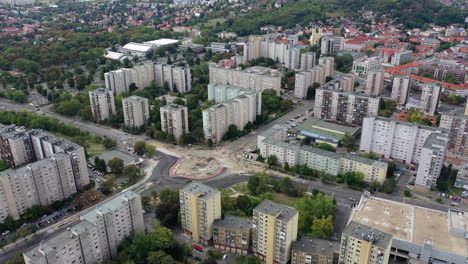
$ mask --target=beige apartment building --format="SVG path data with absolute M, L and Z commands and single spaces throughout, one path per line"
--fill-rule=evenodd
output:
M 127 128 L 140 128 L 144 126 L 148 123 L 149 119 L 149 106 L 148 99 L 138 96 L 133 95 L 122 100 L 122 106 L 124 118 L 124 123 Z
M 183 135 L 189 133 L 188 114 L 188 109 L 187 107 L 175 104 L 168 104 L 160 108 L 161 124 L 161 128 L 163 132 L 174 135 L 175 139 L 179 139 Z
M 395 75 L 393 78 L 391 97 L 392 100 L 396 101 L 396 103 L 402 105 L 406 104 L 410 90 L 411 86 L 411 76 L 409 75 Z
M 109 201 L 101 205 L 90 212 L 81 216 L 79 223 L 52 237 L 42 242 L 34 248 L 29 251 L 24 253 L 24 259 L 26 264 L 51 264 L 74 263 L 101 263 L 109 260 L 117 256 L 117 250 L 120 243 L 132 233 L 144 232 L 144 226 L 140 196 L 132 191 L 126 191 Z
M 213 225 L 215 220 L 221 218 L 221 194 L 218 190 L 197 182 L 192 182 L 179 190 L 180 196 L 180 209 L 182 228 L 185 233 L 191 236 L 193 241 L 205 244 L 211 243 L 213 239 Z
M 215 248 L 231 252 L 242 254 L 247 254 L 250 252 L 252 231 L 252 219 L 244 217 L 225 215 L 223 219 L 215 219 L 213 226 L 213 244 Z
M 442 86 L 438 83 L 424 83 L 422 86 L 421 103 L 420 107 L 423 112 L 428 115 L 434 115 L 437 111 L 441 94 L 442 90 Z
M 343 232 L 341 237 L 339 263 L 342 264 L 353 264 L 357 263 L 362 264 L 383 264 L 388 263 L 390 255 L 392 243 L 393 235 L 388 233 L 383 232 L 368 226 L 352 221 L 347 226 Z
M 298 222 L 299 212 L 293 208 L 273 202 L 269 200 L 263 200 L 259 205 L 255 207 L 253 212 L 252 241 L 252 247 L 254 254 L 267 264 L 285 264 L 289 262 L 291 255 L 291 246 L 293 242 L 297 240 Z
M 384 72 L 382 71 L 379 71 L 375 72 L 369 72 L 367 75 L 367 79 L 365 91 L 365 95 L 370 96 L 379 96 L 383 93 L 384 79 Z
M 282 76 L 280 71 L 264 67 L 258 66 L 251 67 L 244 70 L 237 68 L 228 68 L 214 63 L 210 63 L 209 68 L 209 72 L 210 84 L 222 84 L 234 86 L 244 89 L 259 91 L 261 92 L 267 89 L 272 89 L 276 91 L 279 96 L 281 89 L 281 80 Z
M 331 264 L 338 263 L 339 255 L 339 249 L 340 247 L 339 242 L 337 242 L 306 237 L 305 236 L 292 243 L 291 264 Z
M 89 91 L 90 104 L 92 112 L 93 118 L 97 121 L 102 121 L 107 119 L 111 116 L 116 114 L 113 92 L 104 88 L 99 88 L 94 90 Z

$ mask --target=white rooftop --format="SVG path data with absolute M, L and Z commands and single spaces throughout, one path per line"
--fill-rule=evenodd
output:
M 125 54 L 117 52 L 109 51 L 106 52 L 108 53 L 104 56 L 109 59 L 120 60 L 123 56 L 127 56 Z
M 131 42 L 123 46 L 123 49 L 136 51 L 145 52 L 149 51 L 152 47 L 150 45 L 139 43 Z
M 145 43 L 153 45 L 161 46 L 175 44 L 179 42 L 178 40 L 172 39 L 163 38 L 161 39 L 155 40 L 144 42 Z

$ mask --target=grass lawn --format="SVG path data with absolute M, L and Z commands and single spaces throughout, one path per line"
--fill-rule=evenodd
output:
M 298 199 L 297 197 L 292 197 L 282 193 L 273 193 L 273 201 L 282 204 L 292 207 L 294 207 L 295 204 Z
M 97 144 L 97 143 L 90 142 L 90 147 L 88 149 L 88 153 L 89 157 L 93 157 L 94 156 L 102 153 L 106 151 L 107 151 L 105 147 L 101 144 Z

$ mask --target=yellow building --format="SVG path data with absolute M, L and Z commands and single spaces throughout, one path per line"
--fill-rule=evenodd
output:
M 373 228 L 353 221 L 347 226 L 342 234 L 340 249 L 339 264 L 384 264 L 388 263 L 390 254 L 393 237 L 393 235 L 378 230 Z
M 340 167 L 340 173 L 353 172 L 360 172 L 364 174 L 364 181 L 368 182 L 375 181 L 380 182 L 378 183 L 383 184 L 386 178 L 388 167 L 388 163 L 363 157 L 358 155 L 346 154 L 341 158 Z
M 251 242 L 251 235 L 252 219 L 244 217 L 225 215 L 223 219 L 218 219 L 214 221 L 213 232 L 213 244 L 215 248 L 232 252 L 243 254 L 249 253 Z
M 339 256 L 339 250 L 340 246 L 339 242 L 337 242 L 313 238 L 305 237 L 305 236 L 292 243 L 292 249 L 291 264 L 333 264 L 338 262 Z
M 310 45 L 315 46 L 313 45 L 318 45 L 322 36 L 322 29 L 320 28 L 315 28 L 313 29 L 312 30 L 311 35 L 309 39 Z
M 206 244 L 210 243 L 213 237 L 213 223 L 215 219 L 221 219 L 221 194 L 218 190 L 197 182 L 192 182 L 180 190 L 180 208 L 182 227 L 185 233 L 191 235 L 194 242 L 200 242 Z
M 252 249 L 255 255 L 268 264 L 285 264 L 289 262 L 292 242 L 297 241 L 298 219 L 298 211 L 293 208 L 273 202 L 269 200 L 263 200 L 258 206 L 254 208 L 253 214 L 252 237 Z

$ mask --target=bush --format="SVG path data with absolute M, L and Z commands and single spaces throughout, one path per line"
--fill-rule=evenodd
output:
M 405 197 L 410 198 L 412 196 L 411 191 L 407 190 L 403 190 L 405 191 L 403 193 Z

